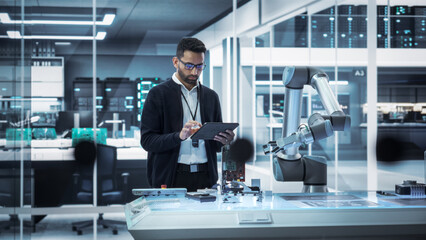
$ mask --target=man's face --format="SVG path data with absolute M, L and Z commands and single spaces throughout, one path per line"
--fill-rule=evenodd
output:
M 204 65 L 204 53 L 199 53 L 186 50 L 184 53 L 183 57 L 180 58 L 174 57 L 173 60 L 174 65 L 177 70 L 178 76 L 180 80 L 194 87 L 197 83 L 197 81 L 202 72 L 202 67 L 200 67 Z M 193 65 L 191 70 L 187 68 L 192 66 Z

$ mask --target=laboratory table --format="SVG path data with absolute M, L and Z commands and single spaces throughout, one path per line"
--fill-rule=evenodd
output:
M 25 148 L 21 151 L 19 148 L 11 149 L 6 148 L 0 149 L 0 169 L 4 169 L 15 170 L 20 169 L 21 163 L 19 159 L 23 158 L 22 165 L 25 173 L 31 171 L 33 194 L 32 207 L 51 207 L 60 206 L 64 204 L 74 204 L 72 194 L 72 175 L 77 171 L 77 163 L 74 159 L 74 148 L 68 147 L 63 148 L 45 147 L 32 148 Z M 146 177 L 146 153 L 141 147 L 119 147 L 117 150 L 116 178 L 119 180 L 121 173 L 126 172 L 131 173 L 128 180 L 129 190 L 133 188 L 149 187 Z M 135 199 L 130 193 L 124 203 Z
M 348 192 L 346 193 L 315 193 L 305 194 L 285 193 L 269 195 L 262 194 L 262 197 L 250 195 L 218 195 L 215 202 L 202 202 L 190 199 L 183 196 L 141 197 L 125 205 L 125 211 L 128 230 L 135 239 L 265 239 L 269 238 L 278 239 L 365 239 L 426 239 L 426 198 L 402 197 L 398 195 L 388 196 L 380 195 L 375 192 Z

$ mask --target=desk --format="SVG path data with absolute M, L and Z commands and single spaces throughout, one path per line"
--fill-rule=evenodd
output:
M 33 207 L 53 207 L 65 204 L 73 204 L 72 199 L 72 175 L 77 171 L 77 164 L 74 158 L 74 148 L 55 148 L 41 147 L 39 146 L 54 146 L 59 145 L 64 146 L 63 144 L 53 140 L 43 143 L 35 141 L 35 146 L 39 147 L 25 148 L 21 151 L 21 149 L 6 149 L 0 150 L 0 168 L 7 169 L 20 169 L 20 164 L 21 154 L 23 154 L 24 169 L 28 170 L 33 169 L 33 184 L 34 188 L 33 193 L 34 200 Z M 116 178 L 119 179 L 122 172 L 130 172 L 129 183 L 129 189 L 136 188 L 145 188 L 149 186 L 146 176 L 146 159 L 147 153 L 140 147 L 122 147 L 117 149 L 117 165 Z M 130 201 L 134 199 L 132 195 L 128 194 L 129 198 L 125 202 Z
M 260 203 L 257 198 L 250 195 L 236 197 L 240 203 L 225 203 L 221 200 L 224 196 L 220 195 L 215 202 L 207 202 L 203 203 L 183 197 L 157 197 L 139 198 L 125 206 L 125 210 L 128 229 L 135 239 L 177 239 L 226 238 L 243 239 L 254 238 L 259 239 L 274 238 L 278 239 L 345 238 L 358 239 L 368 236 L 368 239 L 405 239 L 400 236 L 426 236 L 426 199 L 402 200 L 398 197 L 392 196 L 380 196 L 373 192 L 355 192 L 351 193 L 278 194 L 268 197 L 264 197 Z

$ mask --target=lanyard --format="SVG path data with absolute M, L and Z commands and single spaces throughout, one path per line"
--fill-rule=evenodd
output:
M 187 100 L 182 91 L 181 92 L 182 97 L 183 97 L 186 104 L 189 110 L 192 117 L 193 121 L 196 121 L 196 117 L 198 108 L 200 93 L 199 95 L 199 89 L 197 86 L 197 102 L 195 112 L 195 114 L 193 114 Z

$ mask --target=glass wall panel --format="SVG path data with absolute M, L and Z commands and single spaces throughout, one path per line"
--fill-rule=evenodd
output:
M 11 47 L 9 43 L 0 46 L 12 49 L 23 43 L 25 51 L 14 64 L 15 68 L 20 74 L 14 74 L 15 79 L 26 79 L 16 81 L 16 85 L 12 84 L 13 94 L 5 98 L 15 99 L 13 103 L 2 106 L 2 110 L 9 111 L 7 120 L 13 131 L 6 129 L 6 137 L 5 152 L 14 151 L 15 159 L 25 159 L 24 172 L 20 171 L 19 167 L 15 169 L 21 178 L 30 180 L 24 182 L 20 197 L 24 200 L 18 212 L 23 211 L 32 212 L 28 208 L 37 208 L 39 212 L 23 223 L 24 231 L 34 232 L 32 236 L 54 234 L 59 230 L 57 222 L 63 220 L 65 214 L 58 214 L 62 206 L 72 204 L 82 204 L 76 196 L 74 176 L 82 166 L 91 165 L 83 159 L 74 159 L 74 148 L 80 141 L 93 139 L 93 101 L 92 80 L 94 63 L 90 60 L 78 62 L 77 70 L 72 67 L 73 56 L 83 53 L 89 56 L 93 55 L 91 43 L 94 35 L 92 17 L 92 2 L 75 1 L 64 5 L 47 2 L 36 3 L 29 0 L 22 14 L 10 10 L 13 8 L 3 8 L 12 20 L 23 18 L 22 27 L 15 26 L 12 30 L 5 20 L 0 24 L 0 28 L 7 28 L 8 36 L 14 40 L 4 39 L 13 42 Z M 87 184 L 85 204 L 93 204 L 93 185 Z M 86 70 L 85 79 L 81 79 L 82 85 L 74 85 L 74 75 L 79 70 Z M 77 234 L 71 231 L 71 220 L 63 231 L 71 236 Z M 87 180 L 93 176 L 93 165 L 88 170 Z M 96 21 L 102 22 L 104 15 L 96 16 Z M 16 146 L 21 146 L 19 150 L 25 154 L 19 154 Z M 27 70 L 19 70 L 23 64 Z M 84 211 L 77 208 L 76 213 Z M 22 41 L 21 37 L 31 40 Z M 12 34 L 10 30 L 19 31 Z M 25 90 L 19 90 L 23 85 Z M 5 92 L 9 87 L 3 87 Z M 93 217 L 86 220 L 92 221 Z
M 264 66 L 254 66 L 255 75 L 254 73 L 255 79 L 254 78 L 255 86 L 255 101 L 256 105 L 255 109 L 256 123 L 255 122 L 256 130 L 256 141 L 255 143 L 256 161 L 263 161 L 261 160 L 269 161 L 270 157 L 264 155 L 262 146 L 271 140 L 271 132 L 274 132 L 274 129 L 281 127 L 274 114 L 271 115 L 272 108 L 271 104 L 273 96 L 271 98 L 270 77 L 270 67 Z
M 331 88 L 335 94 L 344 112 L 352 117 L 351 130 L 346 132 L 335 132 L 335 136 L 315 142 L 310 146 L 301 146 L 299 151 L 303 154 L 325 156 L 328 162 L 328 184 L 331 190 L 363 190 L 367 189 L 366 161 L 367 157 L 366 142 L 366 117 L 364 113 L 364 106 L 366 102 L 366 66 L 346 67 L 340 67 L 341 62 L 337 61 L 335 65 L 317 66 L 329 75 Z M 367 38 L 366 5 L 339 5 L 337 11 L 338 15 L 337 20 L 338 33 L 335 32 L 336 24 L 336 6 L 325 9 L 316 13 L 311 16 L 311 47 L 316 48 L 333 48 L 337 47 L 334 42 L 338 42 L 338 48 L 366 48 Z M 302 24 L 298 24 L 299 28 L 293 27 L 295 22 L 301 23 L 301 15 L 285 21 L 274 26 L 274 47 L 298 47 L 298 45 L 293 45 L 291 40 L 282 40 L 297 34 L 303 35 Z M 319 96 L 315 90 L 309 87 L 305 87 L 302 99 L 302 108 L 301 123 L 306 123 L 309 115 L 316 112 L 327 115 Z M 275 95 L 282 94 L 279 96 L 275 96 L 276 100 L 284 97 L 281 80 L 283 67 L 273 66 L 270 86 Z M 270 121 L 279 119 L 281 121 L 270 134 L 273 140 L 281 135 L 282 119 L 276 116 Z M 274 94 L 270 98 L 272 108 L 276 107 L 275 112 L 281 111 L 279 101 L 274 102 Z M 348 174 L 355 165 L 359 171 Z M 255 68 L 260 72 L 268 68 Z M 257 73 L 256 77 L 261 78 L 261 74 Z M 354 178 L 363 179 L 356 182 Z M 328 54 L 337 54 L 333 51 Z M 335 40 L 336 33 L 339 38 Z
M 365 48 L 367 40 L 366 39 L 367 24 L 366 19 L 366 5 L 339 5 L 337 13 L 338 40 L 338 48 Z M 314 14 L 311 19 L 312 41 L 312 47 L 317 48 L 333 48 L 335 43 L 335 21 L 336 15 L 334 6 Z
M 274 47 L 307 47 L 308 43 L 307 42 L 307 25 L 308 18 L 306 14 L 289 19 L 285 21 L 278 24 L 273 27 L 274 33 Z
M 263 48 L 264 47 L 270 47 L 270 32 L 268 32 L 263 34 L 262 34 L 256 37 L 255 40 L 255 47 Z
M 311 46 L 314 48 L 335 48 L 335 9 L 336 8 L 332 7 L 321 11 L 311 16 Z
M 425 99 L 426 87 L 424 80 L 426 73 L 425 68 L 403 67 L 382 67 L 378 69 L 378 125 L 377 154 L 379 174 L 379 188 L 387 190 L 392 190 L 395 184 L 401 184 L 403 180 L 413 179 L 419 182 L 423 182 L 424 172 L 423 163 L 426 146 L 425 136 L 426 124 L 426 97 Z
M 329 81 L 333 89 L 336 88 L 337 96 L 338 101 L 344 113 L 351 117 L 351 127 L 349 131 L 341 132 L 336 132 L 338 145 L 336 151 L 337 151 L 338 167 L 338 176 L 333 180 L 337 181 L 336 190 L 345 191 L 363 190 L 367 189 L 367 172 L 364 170 L 368 168 L 366 163 L 367 155 L 366 115 L 363 111 L 367 100 L 367 80 L 366 75 L 367 67 L 338 67 L 338 80 Z M 357 178 L 359 181 L 352 181 Z
M 426 35 L 425 26 L 425 19 L 426 7 L 422 6 L 409 6 L 393 5 L 391 0 L 390 3 L 390 17 L 391 39 L 391 44 L 392 48 L 425 48 L 425 39 Z
M 255 130 L 254 126 L 255 118 L 253 117 L 256 111 L 255 108 L 256 107 L 254 94 L 255 87 L 253 84 L 255 76 L 254 75 L 254 66 L 241 65 L 239 80 L 240 87 L 239 88 L 239 95 L 238 104 L 245 103 L 242 108 L 240 104 L 239 119 L 239 132 L 242 134 L 237 137 L 241 137 L 247 139 L 253 143 L 253 139 L 255 139 Z M 254 38 L 245 36 L 238 36 L 239 41 L 240 45 L 240 50 L 245 49 L 253 49 L 252 47 L 254 44 Z M 254 155 L 250 160 L 250 161 L 254 161 Z M 240 61 L 241 59 L 241 53 L 240 55 Z
M 420 5 L 398 5 L 400 2 L 389 1 L 389 6 L 378 5 L 378 47 L 381 48 L 425 48 L 426 44 L 426 30 L 425 7 Z
M 377 22 L 378 24 L 377 33 L 377 47 L 380 48 L 389 48 L 389 39 L 388 34 L 389 30 L 388 25 L 389 24 L 388 17 L 386 16 L 378 16 Z
M 366 13 L 367 15 L 366 5 L 340 5 L 338 8 L 338 48 L 366 48 L 367 39 L 366 36 L 367 28 Z
M 0 149 L 0 227 L 1 237 L 7 239 L 30 239 L 32 228 L 30 211 L 26 211 L 33 205 L 34 195 L 34 175 L 31 166 L 32 145 L 33 124 L 41 119 L 32 115 L 32 104 L 31 100 L 32 88 L 32 69 L 31 65 L 32 41 L 25 39 L 21 36 L 31 35 L 32 28 L 20 22 L 26 18 L 26 14 L 32 11 L 31 6 L 26 6 L 24 2 L 18 1 L 2 1 L 0 5 L 2 15 L 14 20 L 6 23 L 0 23 Z
M 365 18 L 366 20 L 366 15 L 361 16 L 357 16 L 349 15 L 339 14 L 338 21 L 338 44 L 339 48 L 366 48 L 367 40 L 366 36 L 367 34 L 367 28 Z

